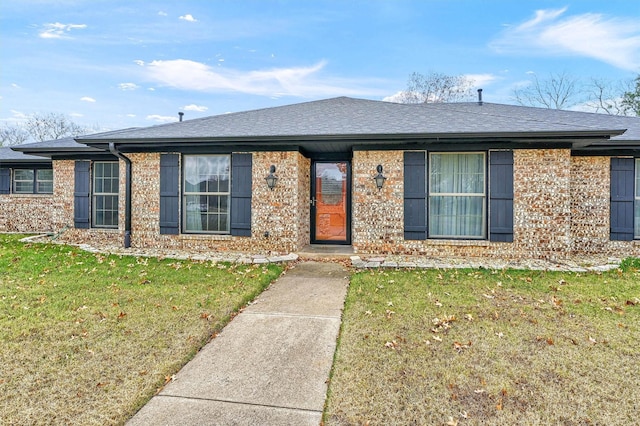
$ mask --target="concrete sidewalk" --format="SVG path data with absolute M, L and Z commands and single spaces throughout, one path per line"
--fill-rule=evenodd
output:
M 348 282 L 348 273 L 341 265 L 332 263 L 303 262 L 283 275 L 250 306 L 232 320 L 222 332 L 176 375 L 175 381 L 169 384 L 128 422 L 128 426 L 147 425 L 318 425 L 321 420 L 327 388 L 327 381 L 333 359 Z

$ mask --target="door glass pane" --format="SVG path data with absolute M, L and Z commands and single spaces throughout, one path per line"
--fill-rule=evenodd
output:
M 315 196 L 316 202 L 315 225 L 315 232 L 316 240 L 323 241 L 347 241 L 347 173 L 348 163 L 344 162 L 334 162 L 330 163 L 315 163 Z

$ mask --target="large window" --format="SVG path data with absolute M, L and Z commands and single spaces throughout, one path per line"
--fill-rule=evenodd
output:
M 485 174 L 486 162 L 484 153 L 429 153 L 429 191 L 428 210 L 429 224 L 428 229 L 430 238 L 486 238 L 486 193 Z
M 53 191 L 53 169 L 15 169 L 13 172 L 13 192 L 17 194 L 34 194 L 38 193 L 43 194 L 51 194 Z
M 184 156 L 184 187 L 183 199 L 184 231 L 198 233 L 229 233 L 230 229 L 229 207 L 230 203 L 230 155 L 200 155 L 198 156 Z
M 94 227 L 105 228 L 118 228 L 119 174 L 119 162 L 93 162 L 93 177 L 92 222 Z
M 635 189 L 634 212 L 634 238 L 640 238 L 640 158 L 635 160 Z

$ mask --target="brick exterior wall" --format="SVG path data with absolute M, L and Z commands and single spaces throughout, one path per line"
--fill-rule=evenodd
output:
M 632 241 L 609 241 L 610 221 L 610 157 L 571 157 L 571 218 L 572 254 L 579 256 L 605 255 L 617 257 L 634 256 L 640 256 L 640 243 Z
M 610 157 L 572 157 L 569 149 L 514 150 L 514 243 L 465 240 L 443 240 L 405 241 L 403 229 L 403 200 L 404 188 L 402 151 L 354 151 L 352 163 L 352 245 L 356 253 L 417 255 L 439 257 L 480 257 L 562 259 L 574 256 L 640 256 L 640 242 L 609 241 Z M 310 242 L 310 160 L 297 152 L 257 152 L 252 154 L 252 237 L 238 237 L 227 235 L 159 235 L 159 193 L 160 153 L 127 154 L 133 164 L 132 191 L 132 247 L 142 247 L 188 250 L 196 252 L 241 251 L 253 253 L 281 253 L 298 251 Z M 124 234 L 125 164 L 120 162 L 120 205 L 119 230 L 73 229 L 74 160 L 58 160 L 53 162 L 54 174 L 54 195 L 0 195 L 0 231 L 13 232 L 59 231 L 61 241 L 102 245 L 122 246 Z M 268 189 L 264 179 L 273 163 L 277 167 L 278 185 L 273 192 Z M 373 179 L 378 164 L 382 165 L 387 179 L 382 190 L 378 192 Z
M 53 229 L 52 215 L 53 195 L 35 194 L 0 194 L 0 232 L 36 233 L 45 232 L 51 232 Z
M 120 179 L 119 184 L 119 215 L 118 219 L 119 229 L 74 229 L 74 192 L 75 180 L 74 176 L 75 160 L 54 160 L 53 164 L 54 174 L 54 194 L 53 211 L 54 232 L 59 233 L 59 240 L 64 242 L 93 244 L 98 245 L 122 245 L 124 233 L 124 220 L 125 166 L 123 161 L 119 162 Z
M 132 162 L 132 220 L 131 245 L 135 248 L 156 248 L 190 250 L 195 252 L 242 251 L 257 253 L 280 253 L 297 251 L 309 242 L 309 160 L 296 152 L 253 152 L 252 186 L 252 237 L 240 237 L 225 235 L 182 234 L 178 235 L 159 235 L 160 193 L 159 189 L 160 153 L 140 153 L 126 154 Z M 55 173 L 59 173 L 68 184 L 55 191 L 56 205 L 55 229 L 64 230 L 60 239 L 70 242 L 122 246 L 124 237 L 125 183 L 125 163 L 120 160 L 119 230 L 89 229 L 73 229 L 73 205 L 74 161 L 55 161 L 54 165 Z M 276 167 L 276 175 L 280 178 L 274 191 L 269 190 L 264 179 L 273 163 Z

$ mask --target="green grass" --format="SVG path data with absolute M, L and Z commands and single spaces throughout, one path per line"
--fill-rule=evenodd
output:
M 278 266 L 248 266 L 94 254 L 61 245 L 19 243 L 19 236 L 2 235 L 0 243 L 0 424 L 123 424 L 152 396 L 217 332 L 228 322 L 234 313 L 268 286 L 283 270 Z
M 423 425 L 507 425 L 536 424 L 587 425 L 593 424 L 620 425 L 635 424 L 640 410 L 640 277 L 637 261 L 627 260 L 619 271 L 585 274 L 550 272 L 470 270 L 365 271 L 353 274 L 346 303 L 340 339 L 335 359 L 324 418 L 326 425 Z

